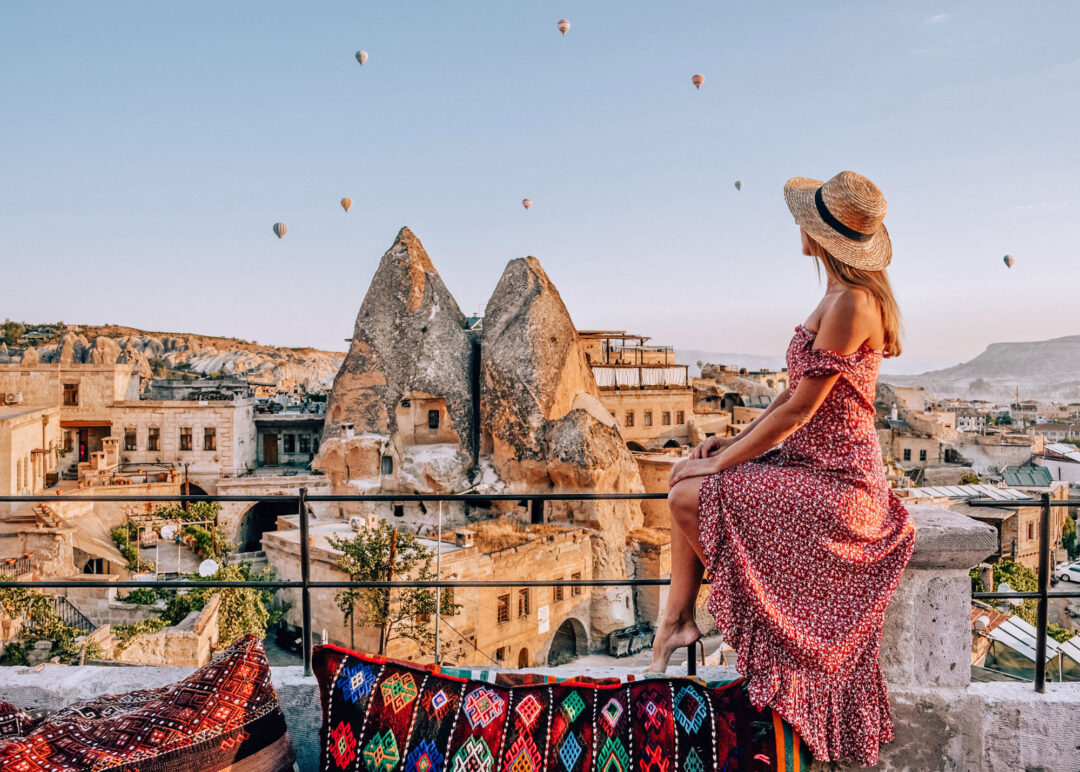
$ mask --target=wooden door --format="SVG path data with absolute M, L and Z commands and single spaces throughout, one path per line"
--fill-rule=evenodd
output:
M 267 433 L 263 435 L 263 466 L 278 466 L 278 434 L 274 433 Z

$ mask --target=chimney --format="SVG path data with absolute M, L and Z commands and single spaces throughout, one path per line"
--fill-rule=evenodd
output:
M 472 547 L 474 544 L 474 540 L 475 532 L 470 529 L 460 529 L 455 531 L 455 539 L 457 546 L 464 548 Z
M 350 423 L 343 423 L 341 426 L 342 436 L 347 439 L 354 437 L 354 424 Z

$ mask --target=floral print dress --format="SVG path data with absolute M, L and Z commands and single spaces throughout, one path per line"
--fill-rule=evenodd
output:
M 792 391 L 804 376 L 841 374 L 812 418 L 775 448 L 756 458 L 705 477 L 700 488 L 700 535 L 711 585 L 707 604 L 727 642 L 737 651 L 737 669 L 747 678 L 750 696 L 756 708 L 769 705 L 794 727 L 818 759 L 831 761 L 851 756 L 867 766 L 877 763 L 879 743 L 894 739 L 886 684 L 878 660 L 884 612 L 914 548 L 915 526 L 908 512 L 888 484 L 875 427 L 874 395 L 882 353 L 865 345 L 849 356 L 811 347 L 817 333 L 799 325 L 786 351 Z

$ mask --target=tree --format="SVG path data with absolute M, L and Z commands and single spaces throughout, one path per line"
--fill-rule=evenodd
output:
M 6 343 L 9 347 L 17 345 L 20 338 L 26 331 L 26 325 L 6 318 L 3 323 L 0 323 L 0 342 Z
M 972 471 L 964 472 L 959 481 L 959 485 L 978 484 L 983 481 L 980 476 Z
M 1080 551 L 1080 544 L 1077 537 L 1077 525 L 1076 520 L 1072 515 L 1066 514 L 1063 527 L 1062 536 L 1062 542 L 1070 560 L 1076 560 Z
M 425 588 L 379 589 L 358 588 L 341 591 L 335 598 L 347 624 L 375 627 L 379 630 L 379 654 L 385 654 L 388 644 L 393 640 L 406 639 L 414 642 L 423 654 L 433 648 L 434 636 L 429 619 L 436 611 L 436 592 L 432 589 Z M 385 521 L 380 520 L 376 527 L 360 529 L 353 538 L 329 537 L 328 542 L 333 548 L 343 552 L 336 565 L 354 581 L 383 581 L 405 576 L 417 581 L 432 581 L 436 578 L 432 569 L 433 552 L 421 544 L 415 534 L 393 530 Z M 452 617 L 460 606 L 454 602 L 452 593 L 443 592 L 441 615 Z

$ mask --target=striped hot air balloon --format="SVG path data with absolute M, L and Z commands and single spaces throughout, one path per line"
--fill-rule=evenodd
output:
M 743 186 L 743 184 L 741 180 L 736 180 L 734 184 L 735 187 L 737 191 L 741 191 Z
M 694 86 L 698 89 L 702 86 L 705 81 L 705 76 L 701 74 L 696 74 L 692 76 L 692 82 Z
M 1003 261 L 1008 268 L 1010 268 L 1014 265 L 1015 261 L 1014 257 L 1011 255 L 1004 255 Z
M 524 198 L 522 201 L 522 205 L 527 211 L 531 206 L 533 201 L 529 198 Z
M 362 67 L 365 64 L 369 57 L 368 53 L 363 50 L 358 50 L 355 55 L 356 59 Z
M 352 205 L 352 199 L 348 197 L 343 197 L 340 202 L 343 209 L 347 212 L 349 211 Z
M 273 226 L 273 231 L 279 239 L 283 238 L 287 231 L 287 227 L 285 223 L 281 222 L 276 222 Z
M 566 19 L 562 19 L 558 21 L 557 27 L 564 37 L 572 24 Z

